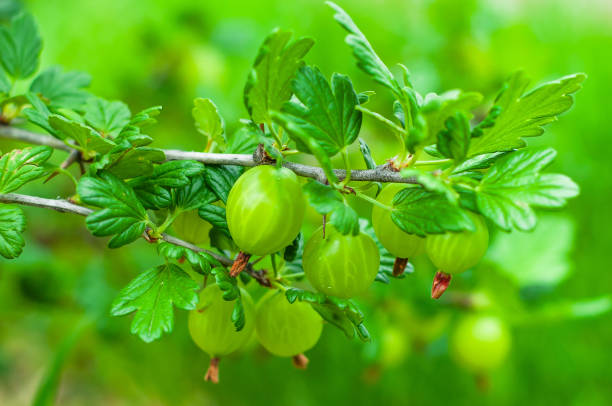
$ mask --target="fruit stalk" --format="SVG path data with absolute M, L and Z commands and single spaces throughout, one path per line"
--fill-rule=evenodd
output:
M 446 273 L 442 271 L 437 271 L 434 277 L 432 287 L 431 296 L 433 299 L 437 299 L 441 297 L 448 287 L 450 283 L 452 276 L 451 274 Z
M 208 382 L 211 382 L 217 384 L 219 381 L 219 363 L 220 359 L 215 357 L 211 358 L 210 363 L 205 375 L 204 380 Z
M 242 251 L 240 251 L 233 263 L 231 268 L 230 271 L 230 276 L 235 277 L 237 277 L 245 268 L 246 267 L 251 256 L 251 254 L 248 254 Z
M 395 277 L 399 277 L 403 274 L 408 263 L 408 258 L 403 258 L 397 257 L 394 262 L 392 275 Z
M 306 369 L 309 362 L 309 359 L 303 354 L 299 354 L 292 357 L 292 363 L 295 368 L 304 370 Z

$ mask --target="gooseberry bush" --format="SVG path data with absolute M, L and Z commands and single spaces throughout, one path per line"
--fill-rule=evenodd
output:
M 297 367 L 308 363 L 303 353 L 317 344 L 324 322 L 364 341 L 371 339 L 363 315 L 353 298 L 363 295 L 373 282 L 392 283 L 414 269 L 409 260 L 426 253 L 438 270 L 434 278 L 431 296 L 438 299 L 449 285 L 452 276 L 474 267 L 486 253 L 491 226 L 505 232 L 530 231 L 536 226 L 535 208 L 558 209 L 578 193 L 578 186 L 565 175 L 545 172 L 557 153 L 551 148 L 529 148 L 525 139 L 542 135 L 545 127 L 569 109 L 586 75 L 574 74 L 532 88 L 524 71 L 510 76 L 485 115 L 474 115 L 484 98 L 477 92 L 452 91 L 422 95 L 413 88 L 408 68 L 399 64 L 400 75 L 394 75 L 347 13 L 329 2 L 359 68 L 372 79 L 372 85 L 395 98 L 388 115 L 367 108 L 374 91 L 356 89 L 348 76 L 336 73 L 328 78 L 304 60 L 315 41 L 309 38 L 294 38 L 289 31 L 275 30 L 263 41 L 244 87 L 245 118 L 237 132 L 227 134 L 222 116 L 212 100 L 200 97 L 194 101 L 193 116 L 197 130 L 206 138 L 200 151 L 165 150 L 154 146 L 146 128 L 155 123 L 162 109 L 159 105 L 133 114 L 122 101 L 109 101 L 88 93 L 89 75 L 53 67 L 37 72 L 42 43 L 32 16 L 21 13 L 0 30 L 0 136 L 36 145 L 4 152 L 0 160 L 0 254 L 7 259 L 17 258 L 24 249 L 25 216 L 21 204 L 85 216 L 86 228 L 97 237 L 110 237 L 108 247 L 115 250 L 144 237 L 159 255 L 159 266 L 143 271 L 118 294 L 110 310 L 113 316 L 133 315 L 131 331 L 147 343 L 173 330 L 174 308 L 189 310 L 189 330 L 195 343 L 212 357 L 207 379 L 217 381 L 219 359 L 244 347 L 254 336 L 271 354 L 292 358 Z M 509 332 L 497 319 L 482 317 L 463 322 L 451 339 L 459 357 L 477 372 L 499 363 L 509 348 Z M 386 136 L 396 140 L 396 154 L 377 164 L 359 133 L 365 120 L 378 121 Z M 14 193 L 29 182 L 63 176 L 74 182 L 74 192 L 60 200 Z M 301 231 L 308 205 L 321 215 L 321 225 L 306 241 Z M 347 149 L 357 141 L 367 169 L 350 169 Z M 348 201 L 350 195 L 372 204 L 372 218 L 361 218 Z M 68 153 L 61 165 L 49 163 L 53 153 Z M 268 291 L 256 304 L 249 293 L 257 289 Z M 342 156 L 343 168 L 333 168 L 331 157 Z M 68 169 L 73 165 L 80 167 L 78 178 Z M 316 166 L 302 164 L 308 155 Z

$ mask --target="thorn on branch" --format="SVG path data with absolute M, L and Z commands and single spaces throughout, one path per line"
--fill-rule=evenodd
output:
M 144 234 L 143 232 L 143 237 L 146 241 L 150 243 L 154 243 L 158 241 L 159 239 L 159 238 L 152 236 L 153 229 L 149 227 L 148 226 L 145 230 Z
M 264 145 L 260 143 L 257 147 L 253 154 L 253 161 L 258 164 L 272 164 L 276 162 L 276 160 L 269 155 L 265 150 Z

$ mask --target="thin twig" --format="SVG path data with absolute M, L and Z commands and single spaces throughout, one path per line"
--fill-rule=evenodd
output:
M 4 125 L 0 125 L 0 136 L 4 138 L 11 139 L 37 145 L 44 145 L 69 152 L 73 151 L 70 147 L 61 141 L 51 136 L 35 133 L 19 128 Z
M 64 170 L 68 168 L 75 162 L 79 161 L 81 156 L 81 152 L 75 149 L 71 151 L 64 161 L 60 164 L 60 169 L 64 169 Z M 47 178 L 44 182 L 45 183 L 49 181 L 60 173 L 60 171 L 56 170 L 48 177 Z
M 50 199 L 26 195 L 9 193 L 10 194 L 0 194 L 0 202 L 5 203 L 13 203 L 22 205 L 49 209 L 64 213 L 70 213 L 85 216 L 87 216 L 95 211 L 91 209 L 60 199 Z M 234 261 L 226 256 L 202 248 L 170 235 L 163 233 L 161 239 L 171 244 L 190 249 L 196 252 L 202 252 L 211 256 L 225 266 L 231 266 Z M 254 270 L 250 262 L 244 270 L 263 286 L 270 287 L 271 284 L 264 270 Z
M 94 210 L 78 205 L 74 204 L 66 200 L 58 199 L 50 199 L 26 195 L 9 193 L 7 194 L 0 194 L 0 202 L 5 203 L 14 203 L 22 205 L 30 206 L 49 209 L 64 213 L 71 213 L 86 216 L 92 213 Z
M 234 165 L 250 167 L 268 163 L 253 155 L 245 154 L 234 154 L 212 153 L 176 150 L 163 150 L 167 160 L 195 160 L 207 164 Z M 51 136 L 35 133 L 15 127 L 0 125 L 0 137 L 26 142 L 31 144 L 44 145 L 70 152 L 72 148 Z M 358 181 L 417 184 L 414 178 L 403 177 L 400 173 L 390 170 L 387 165 L 382 165 L 373 169 L 351 170 L 351 180 Z M 315 179 L 325 184 L 326 178 L 323 168 L 292 162 L 284 161 L 282 165 L 300 176 Z M 345 179 L 347 170 L 339 169 L 333 170 L 339 180 Z

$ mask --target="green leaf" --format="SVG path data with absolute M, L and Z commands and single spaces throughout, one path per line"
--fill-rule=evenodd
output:
M 154 163 L 162 163 L 165 159 L 165 155 L 163 151 L 158 149 L 144 147 L 134 148 L 130 147 L 125 149 L 121 148 L 120 150 L 115 149 L 107 155 L 108 160 L 102 159 L 99 162 L 103 163 L 97 169 L 105 169 L 121 179 L 125 179 L 149 175 L 153 174 L 155 169 Z
M 39 57 L 42 47 L 42 43 L 33 17 L 28 14 L 20 14 L 12 19 L 9 27 L 0 27 L 0 60 L 6 72 L 14 78 L 18 78 L 25 79 L 32 75 L 38 67 L 39 61 Z
M 51 113 L 46 104 L 36 95 L 28 91 L 25 96 L 31 106 L 22 111 L 27 120 L 45 130 L 56 138 L 62 139 L 62 137 L 54 128 L 50 126 L 48 120 Z
M 223 121 L 215 104 L 210 99 L 196 98 L 194 101 L 194 107 L 192 110 L 192 114 L 198 131 L 205 136 L 208 142 L 215 142 L 222 147 L 225 143 L 223 136 L 224 130 Z
M 293 89 L 300 102 L 289 102 L 284 104 L 282 111 L 291 117 L 292 121 L 320 145 L 329 156 L 333 156 L 345 147 L 353 143 L 359 134 L 362 121 L 362 113 L 355 108 L 359 104 L 357 96 L 349 77 L 335 73 L 332 77 L 331 87 L 319 69 L 305 66 L 299 69 L 293 82 Z M 299 139 L 295 140 L 299 149 L 305 152 L 310 152 L 310 148 Z
M 482 135 L 472 140 L 469 155 L 472 156 L 490 152 L 503 151 L 524 147 L 526 143 L 522 138 L 538 136 L 544 132 L 543 126 L 557 120 L 557 116 L 570 109 L 573 103 L 572 94 L 581 89 L 582 83 L 586 78 L 585 74 L 579 73 L 567 76 L 555 81 L 546 83 L 529 92 L 525 93 L 530 81 L 523 71 L 519 71 L 510 77 L 503 90 L 497 97 L 494 108 L 501 108 L 501 112 L 492 127 L 483 129 Z
M 146 209 L 157 210 L 164 208 L 168 208 L 172 203 L 172 196 L 170 190 L 159 185 L 153 184 L 147 184 L 145 185 L 135 185 L 133 189 L 137 197 Z
M 253 153 L 261 141 L 259 140 L 264 137 L 261 131 L 255 124 L 251 122 L 229 136 L 227 142 L 226 153 L 242 154 L 249 153 Z
M 120 101 L 110 101 L 97 97 L 91 97 L 85 107 L 85 113 L 84 118 L 86 122 L 103 136 L 117 137 L 124 127 L 130 123 L 131 114 L 127 105 Z
M 345 333 L 348 338 L 353 338 L 356 332 L 358 336 L 362 341 L 370 341 L 370 336 L 364 324 L 364 315 L 352 300 L 343 299 L 327 296 L 318 292 L 313 292 L 296 288 L 288 288 L 285 293 L 287 299 L 291 304 L 297 300 L 310 303 L 314 310 L 318 312 L 322 318 Z
M 5 258 L 10 259 L 17 258 L 21 253 L 25 244 L 25 242 L 21 234 L 25 229 L 26 225 L 24 213 L 19 207 L 6 205 L 0 205 L 0 254 Z
M 134 147 L 144 146 L 149 144 L 154 140 L 149 136 L 141 133 L 143 128 L 151 125 L 157 122 L 156 118 L 160 113 L 162 109 L 161 106 L 155 106 L 146 109 L 134 115 L 130 118 L 129 123 L 122 128 L 119 134 L 115 139 L 115 142 L 119 144 L 126 141 Z
M 191 182 L 191 177 L 199 175 L 204 171 L 204 166 L 198 161 L 169 161 L 155 167 L 153 173 L 148 176 L 144 176 L 130 180 L 129 184 L 132 188 L 145 207 L 149 209 L 157 209 L 169 207 L 172 203 L 172 195 L 169 188 L 178 188 L 186 186 Z
M 485 130 L 494 126 L 497 118 L 500 114 L 502 110 L 500 106 L 493 106 L 490 110 L 486 117 L 480 122 L 472 129 L 472 137 L 477 138 L 482 136 Z
M 392 220 L 404 231 L 410 234 L 414 234 L 424 237 L 428 234 L 438 234 L 450 231 L 474 230 L 474 225 L 466 212 L 447 200 L 445 196 L 441 194 L 414 187 L 407 187 L 396 194 L 393 200 L 393 210 L 391 214 Z
M 308 196 L 310 205 L 320 214 L 327 214 L 334 210 L 339 205 L 343 205 L 343 197 L 337 190 L 328 185 L 321 184 L 320 182 L 310 180 L 303 186 L 303 190 Z
M 81 111 L 83 106 L 91 95 L 83 89 L 89 86 L 91 81 L 90 75 L 86 73 L 77 71 L 63 72 L 61 67 L 55 66 L 45 70 L 35 78 L 30 87 L 30 92 L 42 96 L 47 103 L 53 108 L 63 108 L 72 109 L 76 111 Z
M 218 286 L 223 292 L 222 296 L 225 301 L 235 301 L 235 303 L 231 318 L 237 332 L 243 329 L 246 321 L 241 296 L 240 290 L 237 283 L 237 278 L 230 277 L 229 273 L 225 267 L 216 267 L 212 269 L 212 273 L 215 277 L 215 280 Z
M 140 237 L 145 230 L 148 218 L 144 208 L 137 198 L 133 190 L 115 176 L 106 172 L 101 172 L 97 178 L 86 176 L 80 179 L 77 189 L 78 194 L 84 203 L 102 208 L 87 216 L 86 225 L 94 236 L 104 236 L 115 235 L 108 244 L 109 248 L 117 248 L 134 241 Z
M 327 300 L 327 296 L 323 293 L 306 290 L 295 288 L 289 288 L 285 291 L 285 295 L 290 304 L 294 304 L 296 300 L 303 301 L 310 303 L 324 304 Z
M 197 175 L 192 177 L 190 183 L 182 187 L 172 191 L 173 201 L 173 207 L 178 208 L 183 211 L 188 211 L 196 209 L 202 206 L 207 205 L 217 200 L 217 197 L 207 185 L 204 178 L 204 175 Z
M 159 254 L 169 259 L 173 259 L 178 261 L 186 259 L 192 267 L 193 270 L 197 272 L 205 275 L 209 274 L 214 267 L 223 266 L 220 262 L 210 255 L 204 252 L 196 252 L 191 249 L 169 243 L 160 240 L 158 247 Z
M 493 165 L 497 160 L 506 154 L 505 152 L 496 152 L 494 153 L 489 153 L 478 155 L 466 160 L 453 169 L 452 174 L 461 174 L 465 172 L 468 172 L 477 170 L 486 169 Z
M 204 165 L 198 161 L 188 160 L 182 160 L 178 161 L 169 161 L 155 167 L 153 175 L 147 179 L 147 183 L 155 184 L 166 187 L 182 187 L 190 183 L 190 178 L 202 174 L 205 170 Z
M 556 155 L 555 149 L 522 150 L 507 154 L 496 162 L 484 176 L 477 190 L 477 204 L 480 212 L 502 229 L 509 231 L 513 228 L 525 231 L 532 229 L 536 223 L 536 218 L 532 207 L 557 208 L 564 206 L 567 199 L 577 196 L 580 192 L 578 187 L 568 176 L 557 174 L 541 174 L 540 171 L 550 164 Z
M 154 106 L 145 109 L 136 114 L 131 117 L 129 125 L 134 127 L 143 128 L 149 126 L 157 122 L 156 117 L 160 114 L 162 110 L 162 106 Z
M 471 134 L 469 121 L 466 115 L 462 112 L 458 112 L 454 115 L 449 117 L 445 122 L 445 129 L 437 133 L 437 149 L 445 157 L 450 158 L 458 162 L 463 161 L 466 157 L 469 149 Z
M 387 87 L 398 96 L 402 93 L 401 87 L 388 68 L 378 56 L 365 36 L 359 29 L 348 14 L 344 10 L 334 3 L 328 1 L 327 4 L 336 11 L 334 18 L 349 34 L 346 37 L 345 42 L 352 48 L 354 57 L 356 58 L 358 67 L 373 78 L 377 82 Z
M 364 105 L 368 103 L 370 101 L 370 97 L 376 94 L 374 91 L 366 91 L 358 93 L 358 97 L 359 103 L 360 105 Z
M 415 179 L 423 188 L 429 191 L 443 194 L 448 201 L 454 204 L 456 204 L 458 198 L 458 194 L 453 188 L 451 184 L 432 172 L 424 172 L 414 168 L 407 168 L 400 171 L 403 177 Z
M 198 213 L 201 218 L 207 221 L 220 230 L 229 236 L 230 235 L 227 223 L 226 216 L 226 211 L 224 207 L 217 206 L 212 204 L 208 204 L 199 208 Z
M 225 203 L 227 202 L 228 195 L 233 185 L 243 172 L 244 168 L 239 166 L 227 165 L 207 165 L 204 174 L 207 185 L 219 199 Z
M 293 122 L 291 116 L 275 112 L 273 112 L 272 115 L 273 119 L 288 132 L 291 137 L 303 145 L 306 146 L 310 153 L 313 154 L 319 163 L 323 170 L 329 183 L 334 184 L 338 182 L 338 180 L 334 172 L 330 157 L 320 144 L 313 138 L 309 136 L 303 128 Z
M 359 234 L 359 217 L 357 213 L 353 208 L 346 204 L 344 204 L 339 206 L 331 212 L 329 219 L 330 224 L 332 224 L 341 234 L 345 235 L 350 234 L 355 235 Z
M 568 218 L 548 215 L 541 218 L 537 227 L 531 233 L 497 233 L 487 252 L 487 259 L 495 264 L 497 268 L 520 286 L 556 286 L 570 275 L 571 268 L 571 252 L 574 244 L 575 224 Z M 551 243 L 551 236 L 554 236 L 554 243 Z
M 174 322 L 173 306 L 186 310 L 194 310 L 198 301 L 197 291 L 199 287 L 181 268 L 173 264 L 165 264 L 145 271 L 129 283 L 126 287 L 122 289 L 112 305 L 111 312 L 112 316 L 120 316 L 135 312 L 131 327 L 131 334 L 137 334 L 144 342 L 150 342 L 159 338 L 164 332 L 168 333 L 172 331 Z
M 85 151 L 95 151 L 103 154 L 108 152 L 115 147 L 115 142 L 103 137 L 91 128 L 78 122 L 70 120 L 60 115 L 53 114 L 48 117 L 49 124 L 62 139 L 66 139 L 67 138 L 75 140 L 78 145 Z
M 52 148 L 45 146 L 38 146 L 36 147 L 28 147 L 21 150 L 16 149 L 4 154 L 0 160 L 0 193 L 11 193 L 27 183 L 43 176 L 47 173 L 47 169 L 42 166 L 49 158 L 53 152 Z
M 348 234 L 357 235 L 359 232 L 359 218 L 355 210 L 346 204 L 344 198 L 340 192 L 328 185 L 324 185 L 316 181 L 310 180 L 303 188 L 304 192 L 308 195 L 310 204 L 319 214 L 331 214 L 329 221 L 338 231 L 345 235 Z
M 0 70 L 0 96 L 4 95 L 8 95 L 10 91 L 12 86 L 10 81 L 7 77 L 5 73 L 1 68 Z
M 473 117 L 471 110 L 478 106 L 482 100 L 482 95 L 475 92 L 463 92 L 459 90 L 452 90 L 439 95 L 434 93 L 426 94 L 423 104 L 421 112 L 427 124 L 427 138 L 423 141 L 428 144 L 436 141 L 438 134 L 444 130 L 448 119 L 460 112 L 464 114 L 468 121 Z
M 292 94 L 291 81 L 295 74 L 296 70 L 304 64 L 302 59 L 315 43 L 311 38 L 302 38 L 289 43 L 293 33 L 276 29 L 264 41 L 255 60 L 253 68 L 249 75 L 244 91 L 244 102 L 249 114 L 255 123 L 270 123 L 270 111 L 280 110 L 283 103 L 289 100 Z

